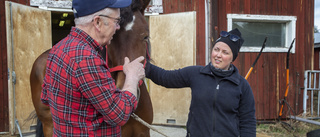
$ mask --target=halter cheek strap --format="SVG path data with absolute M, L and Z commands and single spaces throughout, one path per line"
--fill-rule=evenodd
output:
M 110 72 L 124 71 L 123 70 L 123 65 L 120 65 L 112 68 L 110 68 Z M 139 86 L 141 86 L 143 82 L 143 80 L 140 80 L 139 82 Z M 143 68 L 144 67 L 145 68 L 146 63 L 146 59 L 145 59 Z
M 110 68 L 110 72 L 124 71 L 123 70 L 123 65 L 118 65 L 120 66 L 115 66 L 117 67 Z M 147 60 L 146 58 L 144 61 L 143 69 L 144 68 L 145 68 Z M 140 80 L 139 82 L 139 86 L 141 86 L 143 84 L 143 80 Z M 147 55 L 150 56 L 148 52 L 148 46 L 147 48 L 148 44 L 146 41 L 147 53 Z
M 123 71 L 123 65 L 120 65 L 112 68 L 110 68 L 110 72 Z

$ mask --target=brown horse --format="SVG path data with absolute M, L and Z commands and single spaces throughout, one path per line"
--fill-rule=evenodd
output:
M 150 0 L 133 0 L 133 1 L 130 7 L 120 9 L 121 13 L 122 20 L 120 24 L 121 28 L 115 34 L 111 43 L 107 48 L 108 55 L 107 60 L 110 68 L 124 64 L 124 57 L 128 57 L 131 61 L 140 56 L 145 56 L 145 58 L 149 58 L 146 56 L 149 46 L 149 33 L 148 24 L 145 19 L 144 14 L 144 10 L 149 4 Z M 36 111 L 37 116 L 42 123 L 43 132 L 44 136 L 52 136 L 53 126 L 50 108 L 42 103 L 40 100 L 41 93 L 43 80 L 45 73 L 46 61 L 48 56 L 49 50 L 40 55 L 36 60 L 33 65 L 30 76 L 30 80 L 32 96 L 32 100 Z M 134 113 L 151 125 L 153 118 L 153 110 L 149 94 L 147 90 L 146 86 L 143 82 L 139 87 L 140 91 L 140 96 L 138 106 Z M 150 135 L 149 129 L 131 117 L 128 122 L 123 126 L 121 131 L 123 137 L 149 137 Z M 125 77 L 124 73 L 121 71 L 117 71 L 112 73 L 112 75 L 116 82 L 117 87 L 121 89 L 123 85 Z

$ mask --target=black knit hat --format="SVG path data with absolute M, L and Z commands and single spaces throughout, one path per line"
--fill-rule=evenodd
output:
M 220 35 L 220 39 L 219 37 L 216 42 L 216 43 L 220 42 L 224 42 L 225 43 L 229 46 L 232 51 L 233 55 L 233 60 L 231 61 L 233 61 L 237 58 L 238 54 L 239 51 L 244 41 L 244 40 L 241 36 L 241 32 L 236 28 L 228 32 L 225 32 L 224 35 L 221 35 L 222 34 L 224 34 L 221 31 Z M 230 39 L 234 38 L 235 37 L 234 41 Z M 235 39 L 240 38 L 237 40 Z M 234 35 L 236 36 L 233 36 Z

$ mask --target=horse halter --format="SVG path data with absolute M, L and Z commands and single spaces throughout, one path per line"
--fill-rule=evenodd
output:
M 120 65 L 112 68 L 110 68 L 110 72 L 124 71 L 123 70 L 123 65 Z M 146 43 L 147 56 L 144 60 L 144 63 L 143 68 L 145 68 L 147 62 L 147 58 L 151 58 L 150 57 L 148 49 L 149 39 Z M 143 84 L 143 80 L 140 80 L 139 82 L 139 86 L 141 86 Z

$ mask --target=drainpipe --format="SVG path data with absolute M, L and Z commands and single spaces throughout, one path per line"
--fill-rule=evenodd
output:
M 209 32 L 210 28 L 210 19 L 209 21 L 210 13 L 210 0 L 206 0 L 205 3 L 205 60 L 206 64 L 205 65 L 209 63 L 210 59 L 209 61 L 210 57 L 210 36 L 209 34 L 210 30 Z
M 10 9 L 10 16 L 11 28 L 10 32 L 11 30 L 11 45 L 12 61 L 12 77 L 13 87 L 13 91 L 14 107 L 14 113 L 13 111 L 14 115 L 15 126 L 16 125 L 14 128 L 14 132 L 15 131 L 17 127 L 18 130 L 20 135 L 20 137 L 23 137 L 20 129 L 19 123 L 16 117 L 16 103 L 15 92 L 16 76 L 14 69 L 15 68 L 14 63 L 14 48 L 13 31 L 13 27 L 12 10 L 12 4 L 11 2 L 9 3 Z

